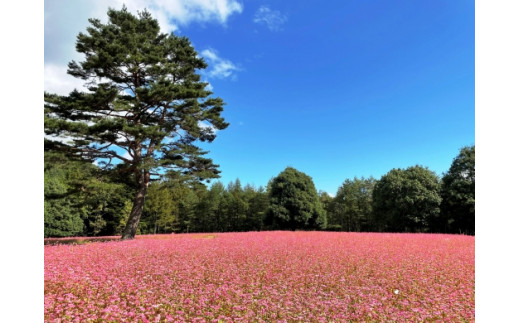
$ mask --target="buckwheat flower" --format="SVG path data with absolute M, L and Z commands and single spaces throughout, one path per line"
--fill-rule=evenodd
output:
M 45 246 L 45 322 L 93 322 L 102 320 L 113 322 L 230 322 L 288 322 L 305 320 L 315 322 L 359 322 L 464 321 L 473 322 L 475 317 L 474 304 L 474 237 L 451 235 L 449 245 L 443 239 L 447 235 L 388 234 L 313 232 L 298 233 L 288 232 L 255 232 L 251 233 L 223 233 L 213 240 L 195 239 L 189 234 L 169 235 L 169 239 L 143 236 L 133 241 L 77 246 Z M 396 286 L 414 286 L 402 297 Z M 388 291 L 397 296 L 388 297 Z

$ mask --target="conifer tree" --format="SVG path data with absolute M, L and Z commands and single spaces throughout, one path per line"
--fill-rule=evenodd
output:
M 124 6 L 121 10 L 108 9 L 108 23 L 103 23 L 98 19 L 89 19 L 90 25 L 85 32 L 77 36 L 76 50 L 85 55 L 84 62 L 69 62 L 68 74 L 84 80 L 88 91 L 82 92 L 75 90 L 67 96 L 45 93 L 45 131 L 47 135 L 64 135 L 71 139 L 71 143 L 66 147 L 69 154 L 98 161 L 99 165 L 108 167 L 120 161 L 119 170 L 133 173 L 135 179 L 136 191 L 131 211 L 121 239 L 133 239 L 136 232 L 150 181 L 168 171 L 194 176 L 198 180 L 218 177 L 218 166 L 204 156 L 206 152 L 195 145 L 197 141 L 211 142 L 216 138 L 215 130 L 225 129 L 228 125 L 221 116 L 224 103 L 222 99 L 209 97 L 213 93 L 205 89 L 207 85 L 196 72 L 208 65 L 197 54 L 188 38 L 160 32 L 159 24 L 146 10 L 134 16 Z

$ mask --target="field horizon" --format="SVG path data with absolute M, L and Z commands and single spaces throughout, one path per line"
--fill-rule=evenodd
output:
M 174 233 L 176 232 L 168 233 L 146 234 L 136 234 L 135 239 L 150 239 L 156 237 L 166 237 L 176 235 L 212 235 L 214 236 L 226 233 L 244 233 L 277 232 L 323 232 L 346 233 L 357 234 L 355 233 L 376 234 L 418 234 L 437 235 L 460 236 L 470 236 L 474 237 L 476 236 L 463 233 L 432 233 L 410 232 L 407 233 L 403 232 L 364 232 L 346 231 L 300 230 L 264 230 L 260 231 L 252 230 L 250 231 L 222 232 L 214 231 L 216 232 L 206 232 Z M 81 236 L 59 237 L 50 237 L 44 238 L 44 245 L 80 244 L 121 241 L 121 235 L 112 235 L 110 236 Z

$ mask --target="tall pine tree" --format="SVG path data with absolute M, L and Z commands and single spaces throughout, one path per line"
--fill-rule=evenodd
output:
M 104 24 L 98 19 L 89 19 L 90 25 L 85 33 L 79 33 L 75 49 L 86 56 L 83 62 L 69 62 L 68 74 L 85 80 L 88 92 L 80 92 L 75 90 L 67 96 L 45 93 L 45 131 L 47 135 L 65 135 L 72 141 L 67 147 L 68 153 L 98 161 L 99 165 L 111 166 L 116 159 L 124 165 L 117 168 L 122 171 L 132 172 L 135 178 L 136 191 L 131 211 L 121 239 L 134 239 L 143 208 L 148 186 L 151 180 L 167 171 L 177 172 L 193 176 L 199 180 L 218 177 L 218 166 L 203 156 L 207 153 L 194 144 L 198 141 L 212 142 L 216 137 L 215 130 L 225 129 L 228 125 L 221 116 L 224 103 L 222 99 L 208 97 L 213 93 L 205 89 L 207 83 L 201 81 L 197 71 L 206 68 L 207 64 L 198 55 L 187 38 L 161 33 L 158 22 L 146 11 L 133 15 L 124 7 L 120 10 L 108 10 L 108 23 Z

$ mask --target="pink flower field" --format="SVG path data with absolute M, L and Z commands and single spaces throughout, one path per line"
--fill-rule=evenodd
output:
M 135 240 L 92 243 L 81 245 L 48 245 L 44 247 L 45 258 L 44 317 L 47 322 L 423 322 L 473 322 L 475 318 L 475 238 L 470 236 L 427 234 L 342 233 L 330 232 L 250 232 L 243 233 L 187 234 L 139 236 Z

